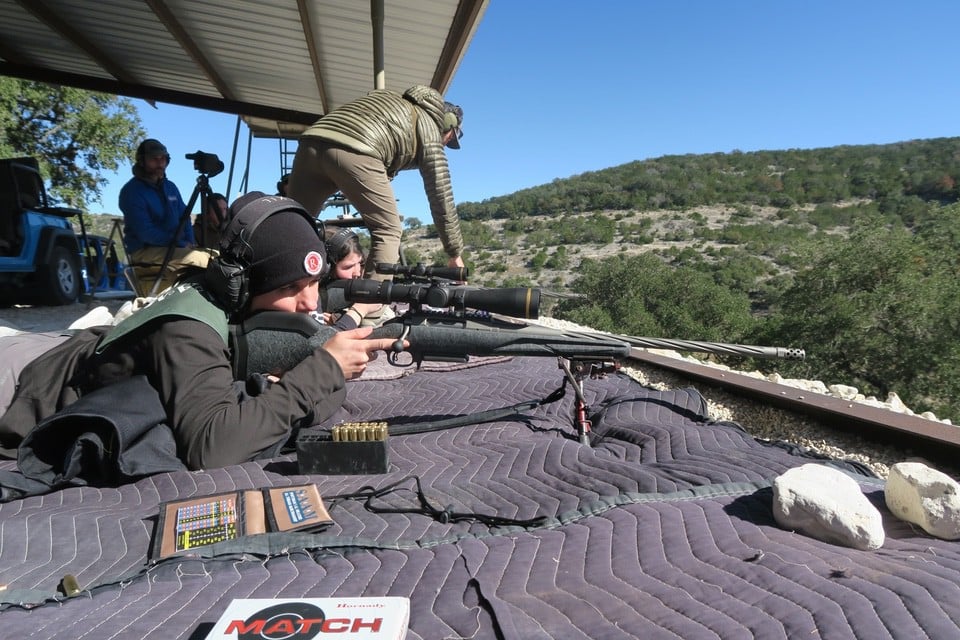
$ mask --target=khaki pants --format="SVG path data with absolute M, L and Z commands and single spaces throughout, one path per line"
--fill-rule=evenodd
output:
M 160 269 L 167 251 L 166 247 L 145 247 L 132 253 L 129 257 L 130 264 L 133 268 L 138 280 L 138 296 L 149 296 L 159 275 L 160 283 L 152 294 L 155 295 L 175 284 L 179 279 L 193 271 L 205 269 L 211 257 L 216 253 L 203 249 L 175 248 L 164 272 L 160 275 Z
M 341 191 L 360 214 L 371 237 L 371 249 L 366 261 L 364 277 L 380 280 L 392 279 L 390 275 L 375 273 L 375 265 L 379 262 L 395 264 L 399 262 L 402 227 L 395 196 L 384 166 L 380 160 L 338 147 L 319 139 L 306 136 L 299 141 L 287 192 L 290 197 L 300 202 L 311 215 L 318 215 L 325 200 L 337 191 Z

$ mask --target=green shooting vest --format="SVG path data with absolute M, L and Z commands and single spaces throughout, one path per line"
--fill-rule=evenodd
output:
M 213 328 L 227 344 L 229 331 L 227 313 L 220 307 L 214 303 L 200 285 L 195 283 L 181 283 L 162 293 L 154 302 L 120 322 L 103 336 L 95 350 L 99 354 L 112 343 L 135 332 L 152 321 L 165 316 L 189 318 L 202 322 Z

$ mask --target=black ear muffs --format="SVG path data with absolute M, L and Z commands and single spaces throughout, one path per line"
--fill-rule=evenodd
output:
M 323 283 L 325 284 L 336 278 L 335 273 L 336 263 L 341 259 L 340 255 L 346 245 L 352 238 L 356 238 L 357 234 L 349 228 L 343 227 L 335 232 L 325 243 L 325 247 L 327 260 L 327 271 Z
M 252 260 L 250 240 L 260 224 L 270 216 L 281 211 L 294 211 L 301 214 L 310 224 L 312 228 L 317 229 L 316 222 L 296 200 L 280 196 L 268 196 L 260 192 L 250 192 L 236 201 L 228 214 L 230 220 L 221 240 L 219 255 L 211 260 L 204 274 L 204 286 L 223 306 L 230 313 L 235 313 L 243 309 L 249 301 L 249 279 L 248 272 Z
M 245 273 L 247 266 L 238 262 L 231 257 L 222 255 L 212 259 L 204 272 L 204 284 L 206 289 L 219 301 L 226 311 L 232 314 L 241 310 L 249 299 L 249 285 Z
M 356 237 L 356 233 L 350 229 L 344 227 L 336 231 L 326 242 L 326 248 L 328 263 L 333 267 L 338 259 L 341 252 L 346 244 L 351 238 Z

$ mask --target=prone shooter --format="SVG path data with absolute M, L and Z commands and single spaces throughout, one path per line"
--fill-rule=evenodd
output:
M 655 348 L 768 358 L 803 359 L 803 350 L 669 339 L 659 339 L 580 331 L 562 331 L 522 321 L 538 319 L 542 291 L 536 288 L 482 288 L 457 284 L 467 277 L 466 268 L 377 264 L 378 272 L 398 275 L 398 282 L 358 279 L 334 281 L 327 286 L 331 296 L 339 290 L 348 302 L 408 305 L 405 312 L 374 329 L 369 338 L 394 340 L 387 359 L 393 366 L 408 367 L 427 361 L 467 362 L 470 356 L 517 356 L 556 357 L 564 376 L 564 386 L 570 382 L 576 396 L 574 420 L 580 442 L 589 444 L 590 424 L 582 382 L 588 378 L 598 378 L 619 369 L 621 362 L 630 356 L 632 347 Z M 261 358 L 276 358 L 278 352 L 287 352 L 292 360 L 310 351 L 323 338 L 315 338 L 317 324 L 295 328 L 288 321 L 305 322 L 304 318 L 277 319 L 260 313 L 254 324 L 241 325 L 234 339 L 245 340 L 255 352 L 267 335 L 286 323 L 291 341 L 286 349 L 276 349 L 276 338 L 268 339 L 272 347 L 259 349 L 262 355 L 250 357 L 251 349 L 235 350 L 249 356 L 237 373 L 242 380 L 249 372 L 265 370 Z

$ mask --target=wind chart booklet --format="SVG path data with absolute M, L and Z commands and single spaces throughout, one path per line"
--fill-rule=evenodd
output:
M 312 484 L 296 486 L 234 491 L 162 503 L 151 556 L 157 559 L 180 553 L 187 553 L 199 547 L 235 539 L 243 536 L 269 532 L 305 531 L 316 532 L 328 526 L 332 521 L 324 505 L 317 486 Z

